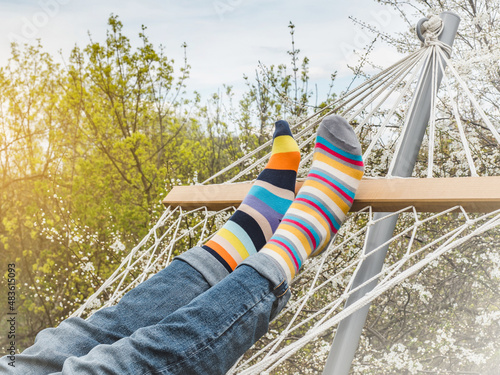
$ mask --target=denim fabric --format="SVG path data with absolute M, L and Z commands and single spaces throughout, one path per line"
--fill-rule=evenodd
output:
M 122 338 L 129 336 L 139 328 L 154 325 L 179 308 L 187 304 L 193 299 L 211 287 L 202 275 L 185 262 L 174 259 L 169 266 L 127 293 L 123 297 L 117 305 L 99 310 L 86 320 L 79 318 L 70 318 L 62 322 L 58 327 L 42 330 L 37 336 L 34 345 L 28 348 L 21 354 L 16 355 L 15 368 L 8 366 L 6 357 L 0 358 L 0 374 L 41 375 L 61 371 L 64 361 L 71 356 L 78 357 L 86 355 L 91 349 L 100 344 L 111 344 Z
M 286 281 L 286 276 L 280 265 L 271 257 L 263 253 L 258 253 L 248 258 L 242 263 L 253 268 L 263 277 L 271 282 L 271 284 L 275 286 L 275 290 L 276 300 L 272 308 L 270 319 L 271 322 L 286 305 L 291 295 L 288 285 Z
M 176 258 L 185 261 L 202 274 L 212 287 L 229 274 L 225 267 L 208 252 L 204 249 L 198 246 L 180 255 Z
M 45 330 L 40 333 L 34 346 L 16 357 L 16 363 L 24 363 L 24 368 L 14 373 L 23 374 L 43 374 L 51 371 L 55 374 L 139 374 L 143 375 L 172 374 L 225 374 L 238 358 L 267 331 L 269 322 L 286 303 L 290 295 L 283 271 L 266 254 L 256 254 L 246 260 L 235 271 L 211 288 L 202 276 L 185 262 L 176 260 L 164 271 L 170 275 L 169 280 L 158 280 L 156 284 L 145 282 L 139 292 L 126 294 L 134 312 L 124 312 L 120 317 L 128 322 L 111 322 L 109 317 L 100 321 L 108 325 L 109 329 L 79 330 L 78 324 L 67 322 L 65 330 Z M 179 306 L 174 300 L 186 301 L 185 295 L 191 290 L 204 291 L 183 307 L 163 309 L 163 303 L 158 303 L 156 297 Z M 169 272 L 171 267 L 178 273 L 180 269 L 189 270 L 181 282 L 175 280 L 179 276 Z M 62 369 L 57 367 L 70 350 L 78 352 L 65 360 Z M 168 298 L 161 296 L 162 287 L 169 288 Z M 143 325 L 145 315 L 151 321 L 160 318 L 157 322 Z M 84 350 L 68 349 L 78 345 L 79 340 Z M 139 327 L 129 336 L 124 335 L 135 327 Z M 191 278 L 193 284 L 201 283 L 203 287 L 189 285 Z M 157 284 L 159 289 L 153 288 L 151 295 L 148 289 Z M 176 288 L 170 287 L 169 282 L 176 284 Z M 57 355 L 60 361 L 53 360 Z M 162 311 L 155 313 L 148 310 Z

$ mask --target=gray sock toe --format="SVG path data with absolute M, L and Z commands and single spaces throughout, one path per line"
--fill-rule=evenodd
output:
M 329 115 L 323 119 L 318 130 L 318 135 L 326 139 L 336 146 L 349 153 L 356 155 L 361 154 L 361 146 L 352 126 L 343 118 L 337 115 Z

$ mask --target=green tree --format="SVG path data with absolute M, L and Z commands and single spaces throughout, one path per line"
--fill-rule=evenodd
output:
M 140 45 L 135 49 L 122 31 L 122 24 L 116 16 L 110 16 L 106 40 L 102 43 L 91 40 L 85 48 L 74 48 L 65 66 L 57 65 L 41 46 L 13 46 L 9 64 L 0 70 L 0 127 L 0 214 L 0 258 L 3 264 L 15 262 L 18 270 L 18 308 L 19 314 L 18 349 L 31 343 L 36 333 L 46 327 L 55 325 L 69 314 L 107 278 L 126 253 L 141 238 L 163 210 L 161 199 L 174 185 L 191 183 L 214 173 L 239 155 L 238 142 L 221 116 L 221 98 L 212 98 L 215 110 L 201 105 L 199 96 L 191 101 L 184 99 L 185 84 L 189 74 L 187 60 L 177 69 L 161 47 L 156 49 L 149 41 L 143 27 L 139 35 Z

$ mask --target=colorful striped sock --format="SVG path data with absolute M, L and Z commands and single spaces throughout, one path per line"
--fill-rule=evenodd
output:
M 246 258 L 261 249 L 271 237 L 295 197 L 295 186 L 297 171 L 300 160 L 300 152 L 298 146 L 291 133 L 289 126 L 286 121 L 281 120 L 275 123 L 275 130 L 273 138 L 272 154 L 269 161 L 264 170 L 260 173 L 255 182 L 237 210 L 220 230 L 206 243 L 202 247 L 215 257 L 230 273 Z
M 342 117 L 332 115 L 325 118 L 319 126 L 311 170 L 297 196 L 278 227 L 275 233 L 261 251 L 276 260 L 287 276 L 289 283 L 308 257 L 316 255 L 326 248 L 337 232 L 352 204 L 359 182 L 363 175 L 364 169 L 359 142 L 351 126 Z

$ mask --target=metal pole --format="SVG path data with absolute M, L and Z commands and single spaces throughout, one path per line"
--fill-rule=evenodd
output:
M 392 175 L 400 177 L 411 177 L 430 116 L 432 87 L 432 76 L 431 67 L 429 63 L 421 73 L 417 89 L 414 95 L 415 104 L 409 118 L 407 130 L 404 134 L 400 149 L 396 157 Z M 322 375 L 348 375 L 369 309 L 369 305 L 367 305 L 340 322 Z M 397 219 L 397 214 L 375 224 L 369 231 L 365 248 L 365 254 L 369 253 L 392 237 Z M 364 261 L 354 279 L 352 289 L 356 288 L 379 273 L 382 269 L 388 246 L 386 245 Z M 460 20 L 459 16 L 452 12 L 444 12 L 439 15 L 444 23 L 442 32 L 438 39 L 452 47 Z M 350 296 L 346 302 L 346 308 L 372 290 L 377 284 L 376 280 L 361 288 Z M 438 69 L 436 90 L 438 89 L 443 75 Z M 375 213 L 374 220 L 387 216 L 390 213 Z M 419 28 L 424 19 L 418 23 L 417 27 Z

